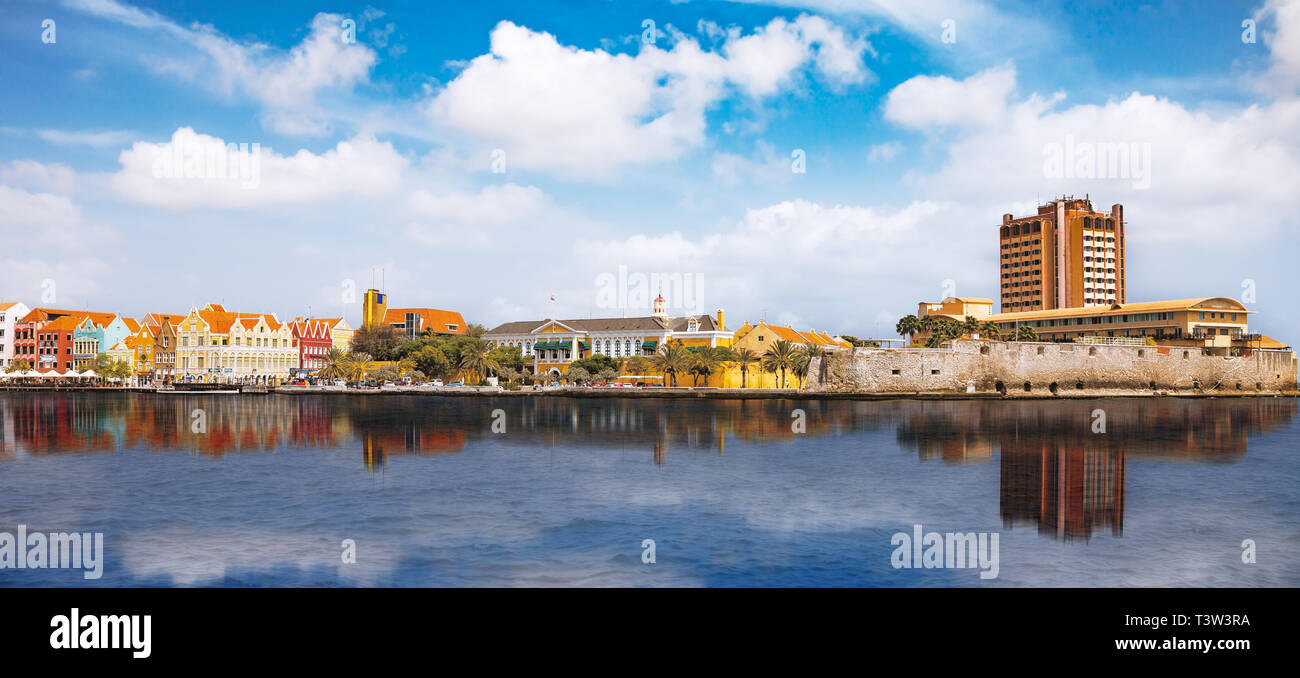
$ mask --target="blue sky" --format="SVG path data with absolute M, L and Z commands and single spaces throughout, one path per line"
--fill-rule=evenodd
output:
M 0 236 L 0 299 L 128 313 L 179 312 L 214 300 L 247 311 L 360 317 L 356 300 L 380 267 L 393 304 L 455 309 L 488 326 L 509 320 L 622 314 L 597 302 L 602 273 L 692 275 L 701 293 L 691 312 L 727 308 L 729 325 L 760 319 L 856 335 L 892 335 L 893 320 L 944 294 L 998 297 L 996 227 L 1003 212 L 1022 214 L 1053 195 L 1089 193 L 1100 210 L 1122 202 L 1129 222 L 1130 301 L 1217 295 L 1245 298 L 1259 329 L 1290 342 L 1300 322 L 1282 315 L 1295 282 L 1300 141 L 1300 1 L 1080 3 L 813 0 L 761 2 L 200 3 L 69 0 L 15 3 L 0 26 Z M 1044 167 L 1046 148 L 1069 142 L 1148 148 L 1147 182 L 1100 172 L 1083 179 L 1052 176 Z M 257 177 L 161 176 L 156 160 L 206 144 L 258 144 Z

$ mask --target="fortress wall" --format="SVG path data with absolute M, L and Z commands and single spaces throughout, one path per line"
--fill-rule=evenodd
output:
M 1012 394 L 1024 393 L 1028 381 L 1031 393 L 1048 393 L 1054 383 L 1059 394 L 1138 393 L 1171 392 L 1187 393 L 1295 391 L 1297 385 L 1295 353 L 1288 351 L 1256 351 L 1244 357 L 1207 356 L 1195 347 L 1118 346 L 1029 342 L 955 341 L 952 349 L 885 349 L 857 348 L 818 359 L 810 369 L 807 391 L 897 393 L 932 392 L 992 392 L 1000 389 Z

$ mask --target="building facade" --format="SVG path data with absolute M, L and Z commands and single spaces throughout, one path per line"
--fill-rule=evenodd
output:
M 323 367 L 326 355 L 334 345 L 332 330 L 335 319 L 310 319 L 296 318 L 289 324 L 298 355 L 296 369 L 301 372 L 312 373 Z
M 1036 215 L 1021 217 L 1005 214 L 999 230 L 1000 292 L 1000 311 L 1016 312 L 1126 304 L 1125 229 L 1123 206 L 1115 203 L 1107 214 L 1095 211 L 1090 200 L 1065 197 L 1040 206 Z
M 221 383 L 277 383 L 288 378 L 299 362 L 290 325 L 278 321 L 274 314 L 240 313 L 226 311 L 220 304 L 209 304 L 201 309 L 193 307 L 181 321 L 177 330 L 176 380 Z
M 987 319 L 997 323 L 1004 336 L 1022 326 L 1032 327 L 1041 341 L 1077 341 L 1081 339 L 1149 339 L 1160 345 L 1195 346 L 1217 355 L 1235 355 L 1246 349 L 1282 349 L 1284 345 L 1268 337 L 1249 332 L 1248 318 L 1253 312 L 1234 299 L 1223 297 L 1204 298 L 1123 304 L 1106 307 L 1089 307 L 1028 312 L 995 314 Z
M 716 316 L 703 315 L 673 318 L 666 315 L 666 305 L 661 295 L 654 303 L 654 315 L 647 317 L 521 321 L 506 323 L 485 333 L 482 338 L 496 346 L 516 346 L 532 365 L 534 374 L 564 375 L 574 361 L 595 355 L 606 355 L 620 362 L 633 357 L 651 358 L 670 340 L 678 341 L 686 348 L 706 346 L 731 346 L 735 333 L 725 330 L 721 309 Z
M 18 321 L 30 312 L 29 308 L 21 302 L 0 302 L 0 372 L 12 366 L 12 362 L 15 356 L 14 343 Z
M 169 384 L 176 378 L 177 352 L 178 345 L 177 330 L 187 315 L 151 313 L 145 316 L 143 324 L 148 327 L 153 338 L 152 354 L 150 359 L 151 379 L 155 385 Z

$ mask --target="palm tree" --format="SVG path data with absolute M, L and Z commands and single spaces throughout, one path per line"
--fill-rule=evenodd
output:
M 910 343 L 911 336 L 920 329 L 920 325 L 917 316 L 909 314 L 900 319 L 896 325 L 896 332 L 901 336 L 907 337 Z
M 666 377 L 670 378 L 673 386 L 677 386 L 677 376 L 680 372 L 689 370 L 693 360 L 686 350 L 682 346 L 679 341 L 671 340 L 664 344 L 651 360 L 651 366 Z
M 996 340 L 1000 338 L 1001 332 L 998 323 L 990 320 L 983 323 L 980 328 L 980 333 L 983 338 Z
M 795 359 L 793 369 L 795 376 L 799 378 L 802 386 L 810 370 L 812 360 L 821 356 L 821 348 L 810 343 L 797 348 L 795 354 Z
M 731 351 L 724 347 L 701 347 L 693 352 L 693 363 L 690 369 L 693 375 L 694 385 L 698 386 L 699 377 L 704 376 L 706 387 L 708 378 L 731 358 Z
M 358 353 L 349 353 L 347 358 L 346 367 L 346 374 L 350 380 L 360 381 L 365 378 L 367 365 L 373 361 L 372 355 L 364 352 Z
M 961 324 L 964 334 L 968 336 L 972 336 L 980 331 L 982 324 L 978 319 L 973 316 L 967 315 Z
M 797 350 L 791 342 L 784 340 L 778 340 L 769 349 L 763 357 L 763 363 L 765 368 L 775 372 L 779 370 L 781 374 L 781 388 L 787 387 L 786 371 L 794 365 Z
M 489 355 L 493 347 L 490 342 L 478 340 L 462 347 L 459 368 L 479 376 L 481 382 L 490 371 L 500 369 L 500 365 Z
M 740 348 L 731 350 L 733 362 L 739 365 L 742 375 L 742 388 L 746 388 L 746 380 L 749 365 L 759 361 L 760 357 L 755 351 L 747 348 Z
M 1033 327 L 1026 325 L 1021 325 L 1015 332 L 1013 338 L 1016 341 L 1032 342 L 1037 340 L 1037 334 Z
M 346 378 L 348 375 L 350 354 L 345 350 L 338 348 L 330 348 L 327 352 L 324 359 L 324 365 L 321 369 L 319 375 L 325 378 L 334 379 Z

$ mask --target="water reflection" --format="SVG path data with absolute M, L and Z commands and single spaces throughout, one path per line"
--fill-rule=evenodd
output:
M 892 431 L 900 448 L 914 452 L 920 461 L 950 464 L 999 464 L 999 507 L 1006 528 L 1030 527 L 1057 540 L 1087 539 L 1100 532 L 1122 536 L 1125 518 L 1126 465 L 1129 460 L 1231 464 L 1245 458 L 1249 438 L 1283 427 L 1296 416 L 1295 399 L 1115 400 L 1071 401 L 901 401 L 867 402 L 628 400 L 613 399 L 294 396 L 242 396 L 185 394 L 0 394 L 0 459 L 139 449 L 162 453 L 182 451 L 218 459 L 230 454 L 271 452 L 281 448 L 358 448 L 362 468 L 379 471 L 394 457 L 431 457 L 460 454 L 476 443 L 557 450 L 640 451 L 648 462 L 664 467 L 678 453 L 723 455 L 752 446 L 779 445 L 800 438 L 842 437 Z M 795 433 L 795 409 L 802 410 L 807 433 Z

